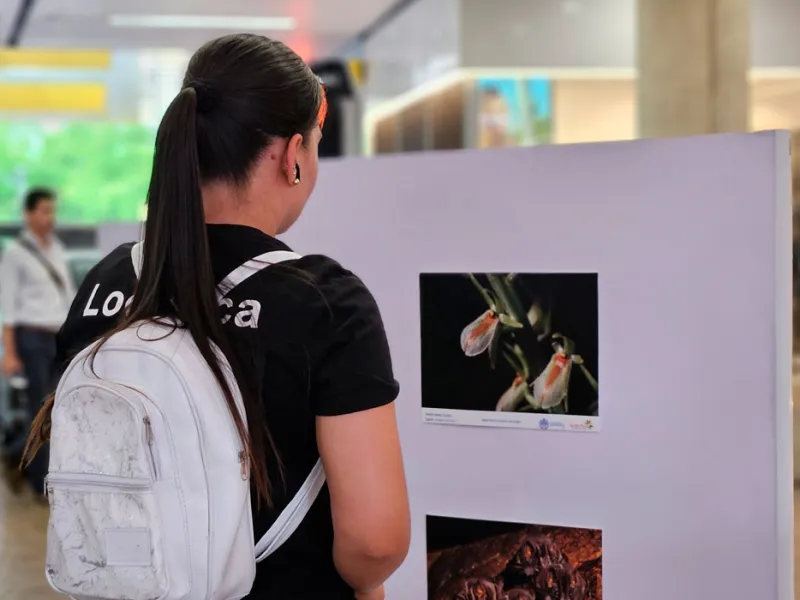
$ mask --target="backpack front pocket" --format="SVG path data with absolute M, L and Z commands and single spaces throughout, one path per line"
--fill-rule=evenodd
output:
M 72 596 L 102 598 L 110 600 L 156 600 L 167 595 L 169 588 L 161 536 L 163 530 L 157 502 L 150 479 L 128 478 L 86 474 L 52 473 L 46 481 L 51 509 L 47 543 L 46 573 L 49 583 L 58 592 Z

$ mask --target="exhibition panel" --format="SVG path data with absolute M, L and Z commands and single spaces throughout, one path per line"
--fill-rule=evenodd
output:
M 679 597 L 790 599 L 792 587 L 792 501 L 790 375 L 790 242 L 789 141 L 782 132 L 649 141 L 392 157 L 324 164 L 316 196 L 287 241 L 302 253 L 321 252 L 332 255 L 364 278 L 382 309 L 403 394 L 398 403 L 414 519 L 412 554 L 388 586 L 390 597 L 402 600 L 484 597 L 504 584 L 513 598 L 530 598 L 531 578 L 565 574 L 561 597 L 668 600 Z M 444 322 L 457 313 L 463 331 L 487 308 L 475 286 L 451 274 L 471 274 L 491 289 L 483 274 L 597 274 L 597 372 L 602 378 L 602 430 L 584 435 L 525 429 L 424 424 L 420 414 L 429 378 L 448 402 L 479 402 L 451 367 L 439 366 L 424 351 L 428 343 L 462 352 L 459 326 L 426 330 L 423 320 L 432 280 L 448 293 L 445 275 L 467 285 L 449 304 L 442 301 L 435 308 Z M 488 371 L 486 354 L 463 361 L 463 378 L 472 381 Z M 450 533 L 450 579 L 442 582 L 442 517 Z M 498 366 L 512 383 L 515 369 L 498 361 Z M 573 367 L 569 388 L 583 376 Z M 475 315 L 459 304 L 474 301 Z
M 104 256 L 108 254 L 121 244 L 126 242 L 137 241 L 142 237 L 143 224 L 138 222 L 108 222 L 99 226 L 97 232 L 97 245 L 101 254 Z
M 328 253 L 363 278 L 381 307 L 402 392 L 397 404 L 413 513 L 413 544 L 406 563 L 387 585 L 387 596 L 397 600 L 528 599 L 550 597 L 565 600 L 711 598 L 792 599 L 793 510 L 791 416 L 791 211 L 789 136 L 784 131 L 673 139 L 353 159 L 323 163 L 316 193 L 302 218 L 284 238 L 298 253 Z M 138 225 L 101 227 L 98 238 L 103 246 L 138 237 Z

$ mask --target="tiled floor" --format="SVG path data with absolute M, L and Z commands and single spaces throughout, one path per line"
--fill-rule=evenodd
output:
M 32 495 L 13 496 L 6 487 L 4 483 L 0 481 L 0 600 L 53 600 L 65 598 L 51 591 L 45 580 L 43 562 L 46 534 L 47 508 L 33 500 Z

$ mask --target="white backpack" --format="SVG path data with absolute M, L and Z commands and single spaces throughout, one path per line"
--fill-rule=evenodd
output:
M 326 479 L 320 460 L 298 493 L 258 544 L 254 544 L 248 467 L 242 444 L 220 387 L 187 331 L 164 324 L 142 323 L 112 336 L 97 352 L 92 364 L 90 356 L 95 346 L 88 347 L 72 361 L 58 384 L 52 416 L 50 467 L 46 483 L 51 507 L 47 540 L 46 577 L 52 588 L 77 600 L 238 600 L 251 592 L 257 563 L 275 551 L 289 538 L 310 509 Z M 232 306 L 227 294 L 241 282 L 271 264 L 299 258 L 291 252 L 270 252 L 249 261 L 226 277 L 219 289 L 219 304 Z M 138 277 L 141 263 L 141 245 L 134 246 L 132 257 Z M 236 385 L 232 386 L 242 418 L 246 416 Z M 230 367 L 224 359 L 220 362 L 232 382 Z

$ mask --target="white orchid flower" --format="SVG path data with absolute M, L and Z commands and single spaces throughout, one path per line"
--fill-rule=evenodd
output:
M 534 381 L 532 388 L 534 400 L 544 409 L 550 409 L 562 403 L 567 396 L 569 382 L 573 361 L 563 348 L 559 346 L 546 367 Z
M 477 319 L 465 327 L 462 332 L 460 340 L 462 349 L 468 357 L 474 357 L 484 352 L 490 347 L 495 335 L 497 335 L 498 327 L 500 321 L 500 317 L 494 310 L 488 310 Z
M 511 412 L 515 411 L 517 407 L 526 396 L 530 396 L 527 383 L 521 375 L 517 375 L 510 388 L 503 393 L 496 406 L 496 411 L 501 412 Z

